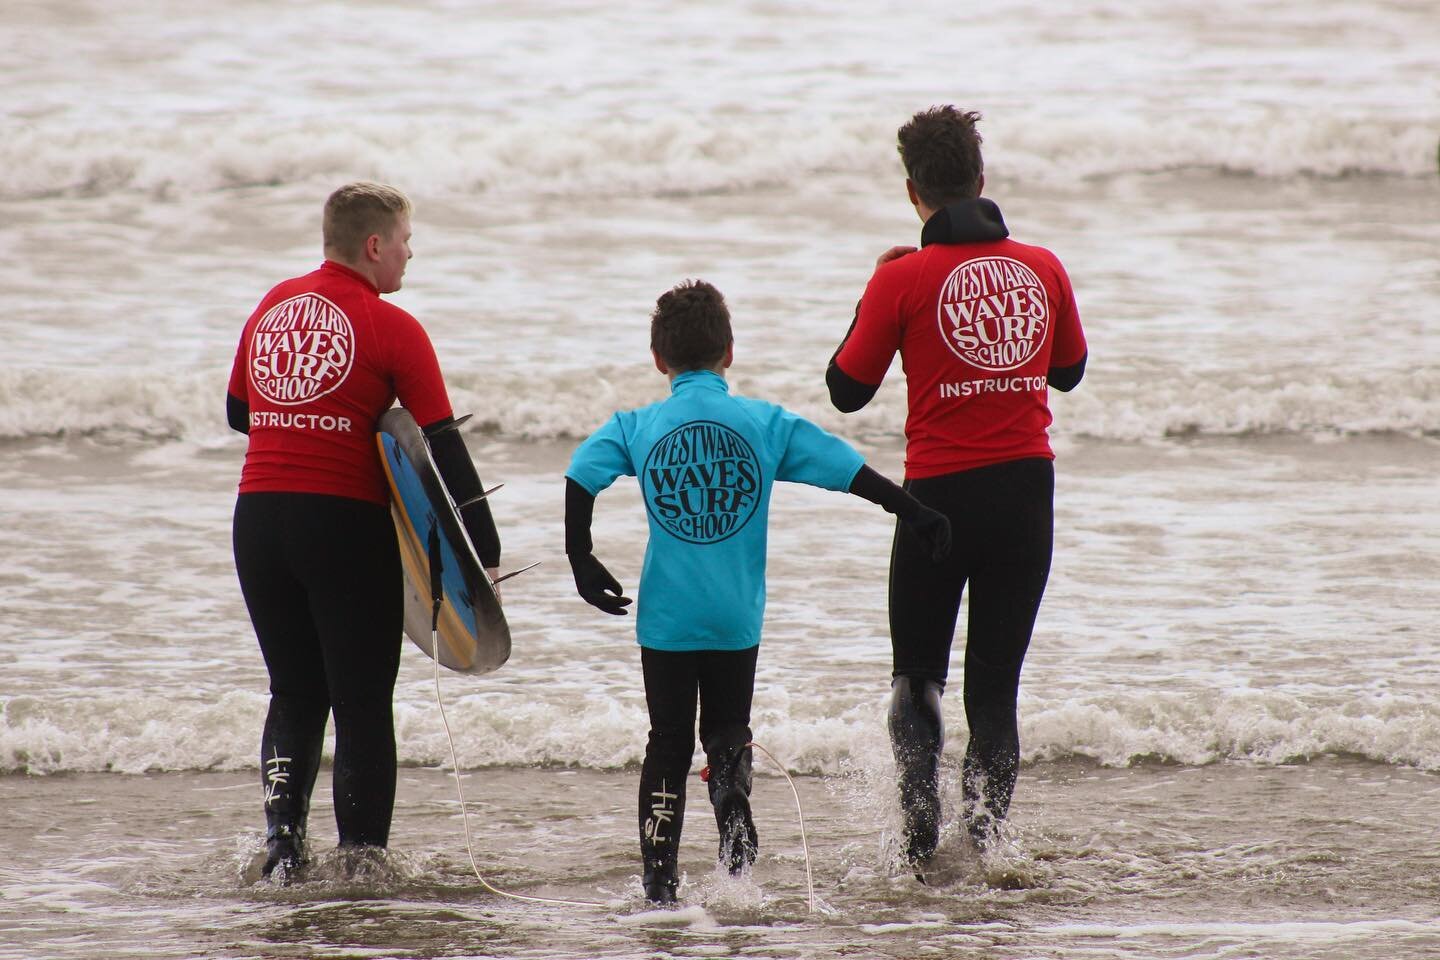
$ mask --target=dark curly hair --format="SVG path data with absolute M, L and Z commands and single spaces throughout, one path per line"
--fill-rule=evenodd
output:
M 733 339 L 728 308 L 720 291 L 704 280 L 686 280 L 660 296 L 651 317 L 651 347 L 672 372 L 712 368 L 723 358 Z
M 949 204 L 978 196 L 984 166 L 980 148 L 982 139 L 975 127 L 982 115 L 977 112 L 960 110 L 952 105 L 944 105 L 916 113 L 898 132 L 898 149 L 907 173 L 922 201 L 931 208 L 939 209 Z

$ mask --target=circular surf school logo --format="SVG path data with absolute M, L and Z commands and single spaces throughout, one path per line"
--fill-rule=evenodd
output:
M 1014 370 L 1034 357 L 1044 343 L 1049 321 L 1048 301 L 1045 289 L 1032 269 L 1020 261 L 1003 257 L 986 257 L 965 262 L 954 269 L 941 286 L 937 315 L 941 335 L 950 350 L 967 363 L 988 371 Z
M 761 496 L 762 476 L 759 461 L 749 443 L 733 429 L 713 421 L 691 421 L 666 434 L 651 449 L 643 469 L 642 490 L 648 511 L 660 526 L 680 540 L 701 544 L 720 542 L 740 531 L 755 513 Z
M 260 394 L 277 405 L 295 405 L 312 401 L 333 391 L 345 380 L 352 366 L 354 351 L 354 333 L 347 316 L 329 300 L 315 293 L 306 293 L 279 303 L 266 312 L 257 324 L 252 335 L 249 358 L 251 380 Z

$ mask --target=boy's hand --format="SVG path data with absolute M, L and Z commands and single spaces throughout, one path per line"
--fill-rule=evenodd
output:
M 950 521 L 944 514 L 922 505 L 916 514 L 905 522 L 929 548 L 932 561 L 938 563 L 945 559 L 951 553 L 952 537 Z
M 578 593 L 586 602 L 612 615 L 626 615 L 626 608 L 633 600 L 623 595 L 623 588 L 592 553 L 568 554 Z

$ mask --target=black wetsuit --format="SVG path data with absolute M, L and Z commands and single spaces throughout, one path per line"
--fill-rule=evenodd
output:
M 888 588 L 894 677 L 919 677 L 945 686 L 960 601 L 968 585 L 970 595 L 965 651 L 963 700 L 970 736 L 964 759 L 963 782 L 971 805 L 983 797 L 991 817 L 1003 820 L 1014 788 L 1019 759 L 1017 699 L 1021 670 L 1049 573 L 1053 531 L 1053 464 L 1046 458 L 1029 458 L 906 483 L 906 489 L 920 501 L 950 518 L 954 543 L 949 557 L 938 565 L 906 525 L 897 526 Z
M 303 837 L 329 714 L 334 713 L 336 741 L 332 791 L 340 846 L 387 846 L 393 811 L 396 771 L 392 700 L 401 651 L 403 618 L 403 574 L 389 506 L 335 495 L 287 492 L 251 492 L 237 496 L 232 534 L 238 578 L 270 678 L 271 699 L 261 743 L 261 770 L 271 831 L 280 823 Z M 475 497 L 483 488 L 463 441 L 446 419 L 427 427 L 433 460 L 457 501 Z M 465 525 L 486 567 L 498 566 L 501 546 L 489 508 L 482 499 L 462 510 Z M 233 395 L 226 401 L 230 424 L 242 433 L 246 430 L 248 409 Z
M 303 822 L 318 770 L 327 719 L 333 709 L 337 739 L 333 783 L 335 813 L 340 845 L 387 845 L 395 790 L 396 758 L 391 703 L 400 657 L 403 609 L 401 564 L 389 507 L 346 498 L 305 493 L 249 493 L 237 497 L 233 528 L 234 553 L 241 586 L 270 677 L 271 700 L 262 738 L 262 774 L 267 790 L 267 811 Z
M 684 815 L 687 782 L 695 747 L 697 693 L 699 706 L 699 738 L 715 776 L 727 753 L 742 749 L 751 740 L 750 715 L 759 646 L 739 650 L 670 651 L 641 647 L 641 657 L 650 726 L 647 748 L 640 778 L 638 817 L 641 839 L 648 859 L 669 859 L 668 867 L 673 871 Z M 743 758 L 743 793 L 749 793 L 749 755 Z M 728 817 L 717 809 L 717 818 L 723 832 Z M 747 815 L 741 828 L 751 830 L 753 848 L 753 827 Z

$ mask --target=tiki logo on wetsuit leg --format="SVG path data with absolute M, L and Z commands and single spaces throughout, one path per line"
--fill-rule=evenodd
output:
M 315 293 L 307 293 L 276 304 L 258 322 L 251 339 L 249 360 L 251 379 L 259 393 L 274 404 L 295 405 L 312 401 L 336 389 L 346 378 L 352 366 L 354 353 L 354 334 L 347 316 L 329 300 Z
M 275 800 L 283 798 L 290 779 L 289 765 L 293 758 L 286 756 L 279 756 L 278 749 L 274 749 L 272 757 L 266 759 L 266 782 L 264 802 L 267 809 Z
M 681 540 L 702 544 L 722 541 L 738 532 L 754 514 L 759 502 L 762 476 L 759 461 L 750 445 L 740 434 L 719 422 L 695 420 L 671 431 L 653 446 L 647 458 L 641 479 L 646 506 L 654 520 L 665 530 Z
M 673 822 L 676 812 L 676 802 L 678 794 L 667 789 L 666 782 L 662 779 L 661 789 L 651 792 L 651 815 L 646 821 L 644 827 L 644 838 L 659 845 L 668 842 L 672 839 L 672 834 L 667 832 L 665 828 Z
M 937 309 L 937 319 L 942 338 L 951 351 L 967 363 L 986 371 L 1004 371 L 1017 368 L 1033 358 L 1044 342 L 1050 318 L 1045 288 L 1031 268 L 1018 260 L 1002 257 L 986 257 L 965 262 L 956 267 L 942 284 Z

